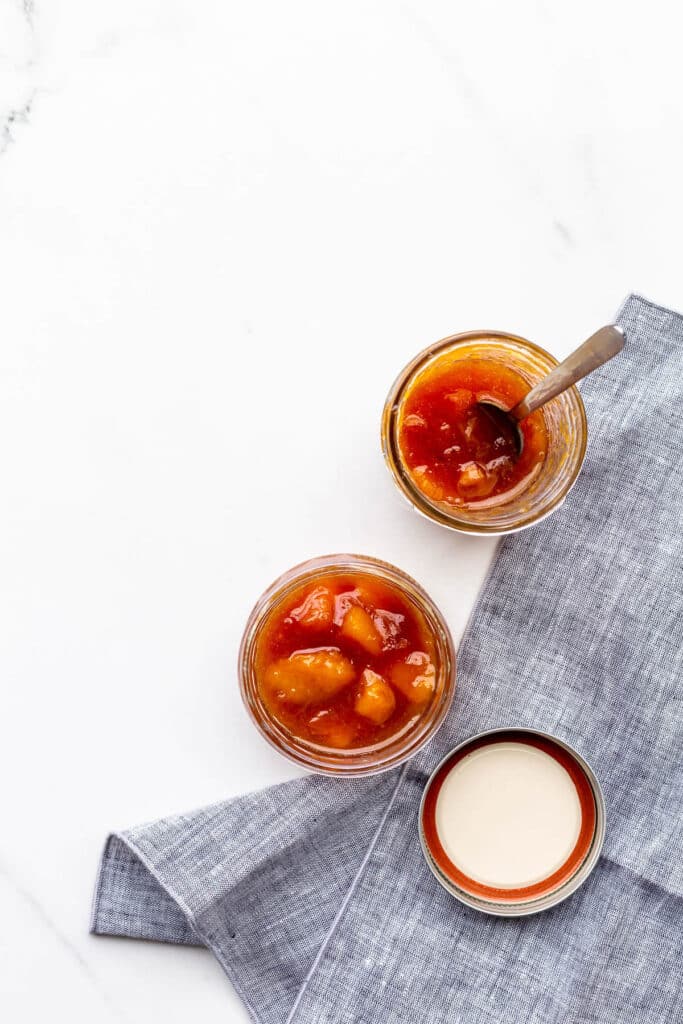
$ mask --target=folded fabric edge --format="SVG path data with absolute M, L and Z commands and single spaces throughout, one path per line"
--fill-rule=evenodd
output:
M 244 975 L 244 963 L 237 957 L 235 964 L 212 932 L 212 918 L 205 915 L 197 917 L 184 897 L 155 864 L 148 851 L 138 845 L 134 836 L 124 833 L 110 833 L 103 849 L 96 878 L 89 930 L 94 935 L 114 936 L 207 947 L 213 952 L 252 1019 L 259 1024 L 271 1019 L 268 1014 L 263 1018 L 252 1002 L 248 975 Z M 282 1019 L 291 1019 L 353 895 L 375 847 L 409 766 L 407 763 L 398 773 L 384 800 L 371 832 L 366 850 L 343 892 L 335 915 L 322 935 L 309 969 L 292 994 L 293 1003 L 282 1007 Z M 314 776 L 305 780 L 319 789 L 323 780 Z
M 627 294 L 619 307 L 615 318 L 615 322 L 622 318 L 625 310 L 632 304 L 640 306 L 645 306 L 659 311 L 665 314 L 678 317 L 683 317 L 683 313 L 672 307 L 658 303 L 648 298 L 641 293 L 635 291 Z
M 90 921 L 90 933 L 101 936 L 116 936 L 207 948 L 196 928 L 194 916 L 181 897 L 166 885 L 150 861 L 129 837 L 121 833 L 111 833 L 106 842 L 97 874 Z M 222 967 L 253 1020 L 260 1024 L 260 1019 L 238 977 L 224 957 L 217 955 Z M 140 898 L 135 901 L 136 913 L 133 918 L 126 913 L 122 896 L 128 901 L 134 893 Z M 146 919 L 140 915 L 143 909 L 149 912 Z M 106 900 L 110 900 L 110 908 L 106 907 Z
M 144 854 L 128 837 L 121 833 L 112 833 L 107 838 L 99 863 L 92 904 L 89 930 L 92 934 L 144 939 L 169 943 L 203 946 L 204 942 L 195 930 L 192 913 L 179 896 L 168 888 Z M 136 906 L 135 917 L 126 909 L 132 905 Z

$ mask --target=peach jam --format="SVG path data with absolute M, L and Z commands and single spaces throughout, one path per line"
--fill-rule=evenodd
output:
M 262 624 L 256 641 L 255 662 L 257 685 L 263 705 L 287 732 L 313 745 L 342 750 L 371 747 L 412 729 L 435 700 L 438 658 L 434 637 L 419 607 L 393 583 L 361 572 L 342 571 L 300 584 L 282 603 L 273 607 Z
M 531 386 L 515 369 L 498 360 L 471 355 L 462 357 L 446 352 L 415 378 L 406 391 L 398 424 L 398 445 L 402 460 L 416 488 L 430 500 L 450 506 L 480 507 L 497 504 L 521 493 L 538 476 L 546 456 L 548 440 L 543 411 L 538 409 L 520 423 L 524 446 L 520 455 L 510 433 L 501 432 L 496 421 L 478 403 L 491 402 L 505 409 L 513 408 L 528 392 Z

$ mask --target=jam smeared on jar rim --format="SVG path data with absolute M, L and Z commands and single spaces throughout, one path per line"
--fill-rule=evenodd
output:
M 520 454 L 512 432 L 501 428 L 495 416 L 490 415 L 480 402 L 490 402 L 504 409 L 512 408 L 528 393 L 530 385 L 521 375 L 498 360 L 475 357 L 454 358 L 448 352 L 424 370 L 409 387 L 404 399 L 398 425 L 398 444 L 403 462 L 417 488 L 434 501 L 454 506 L 493 505 L 522 492 L 538 474 L 545 458 L 547 449 L 547 431 L 542 410 L 537 410 L 520 423 L 524 446 Z
M 436 692 L 437 669 L 434 638 L 418 608 L 398 587 L 364 573 L 344 573 L 326 575 L 319 581 L 302 584 L 268 615 L 256 643 L 256 672 L 260 696 L 270 715 L 295 736 L 316 745 L 339 750 L 351 750 L 379 744 L 411 729 L 431 704 Z

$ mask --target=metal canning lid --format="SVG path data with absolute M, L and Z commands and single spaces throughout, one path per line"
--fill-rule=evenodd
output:
M 436 767 L 425 788 L 419 809 L 419 831 L 422 848 L 427 864 L 441 885 L 461 902 L 475 909 L 495 916 L 512 917 L 531 915 L 559 904 L 579 888 L 595 867 L 603 846 L 605 830 L 605 803 L 598 780 L 587 762 L 569 745 L 551 734 L 529 728 L 518 727 L 489 730 L 470 737 L 450 751 Z M 549 755 L 567 772 L 575 789 L 580 811 L 578 831 L 572 849 L 559 866 L 531 884 L 497 887 L 468 876 L 449 856 L 442 843 L 437 826 L 436 811 L 438 797 L 442 787 L 456 765 L 474 751 L 504 742 L 520 743 Z

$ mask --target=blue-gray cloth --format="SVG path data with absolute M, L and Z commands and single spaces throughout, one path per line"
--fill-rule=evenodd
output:
M 683 1022 L 682 724 L 683 318 L 633 295 L 618 316 L 628 335 L 626 351 L 584 383 L 591 437 L 583 474 L 562 509 L 538 526 L 504 540 L 460 649 L 458 692 L 448 720 L 430 746 L 400 770 L 356 781 L 310 777 L 109 837 L 98 878 L 92 923 L 93 932 L 206 945 L 214 952 L 255 1020 L 263 1024 L 618 1024 Z M 504 725 L 528 725 L 560 735 L 588 757 L 601 781 L 607 802 L 607 833 L 603 856 L 588 882 L 562 905 L 533 917 L 501 920 L 464 907 L 439 886 L 423 860 L 417 832 L 417 809 L 428 774 L 447 749 L 476 731 Z

